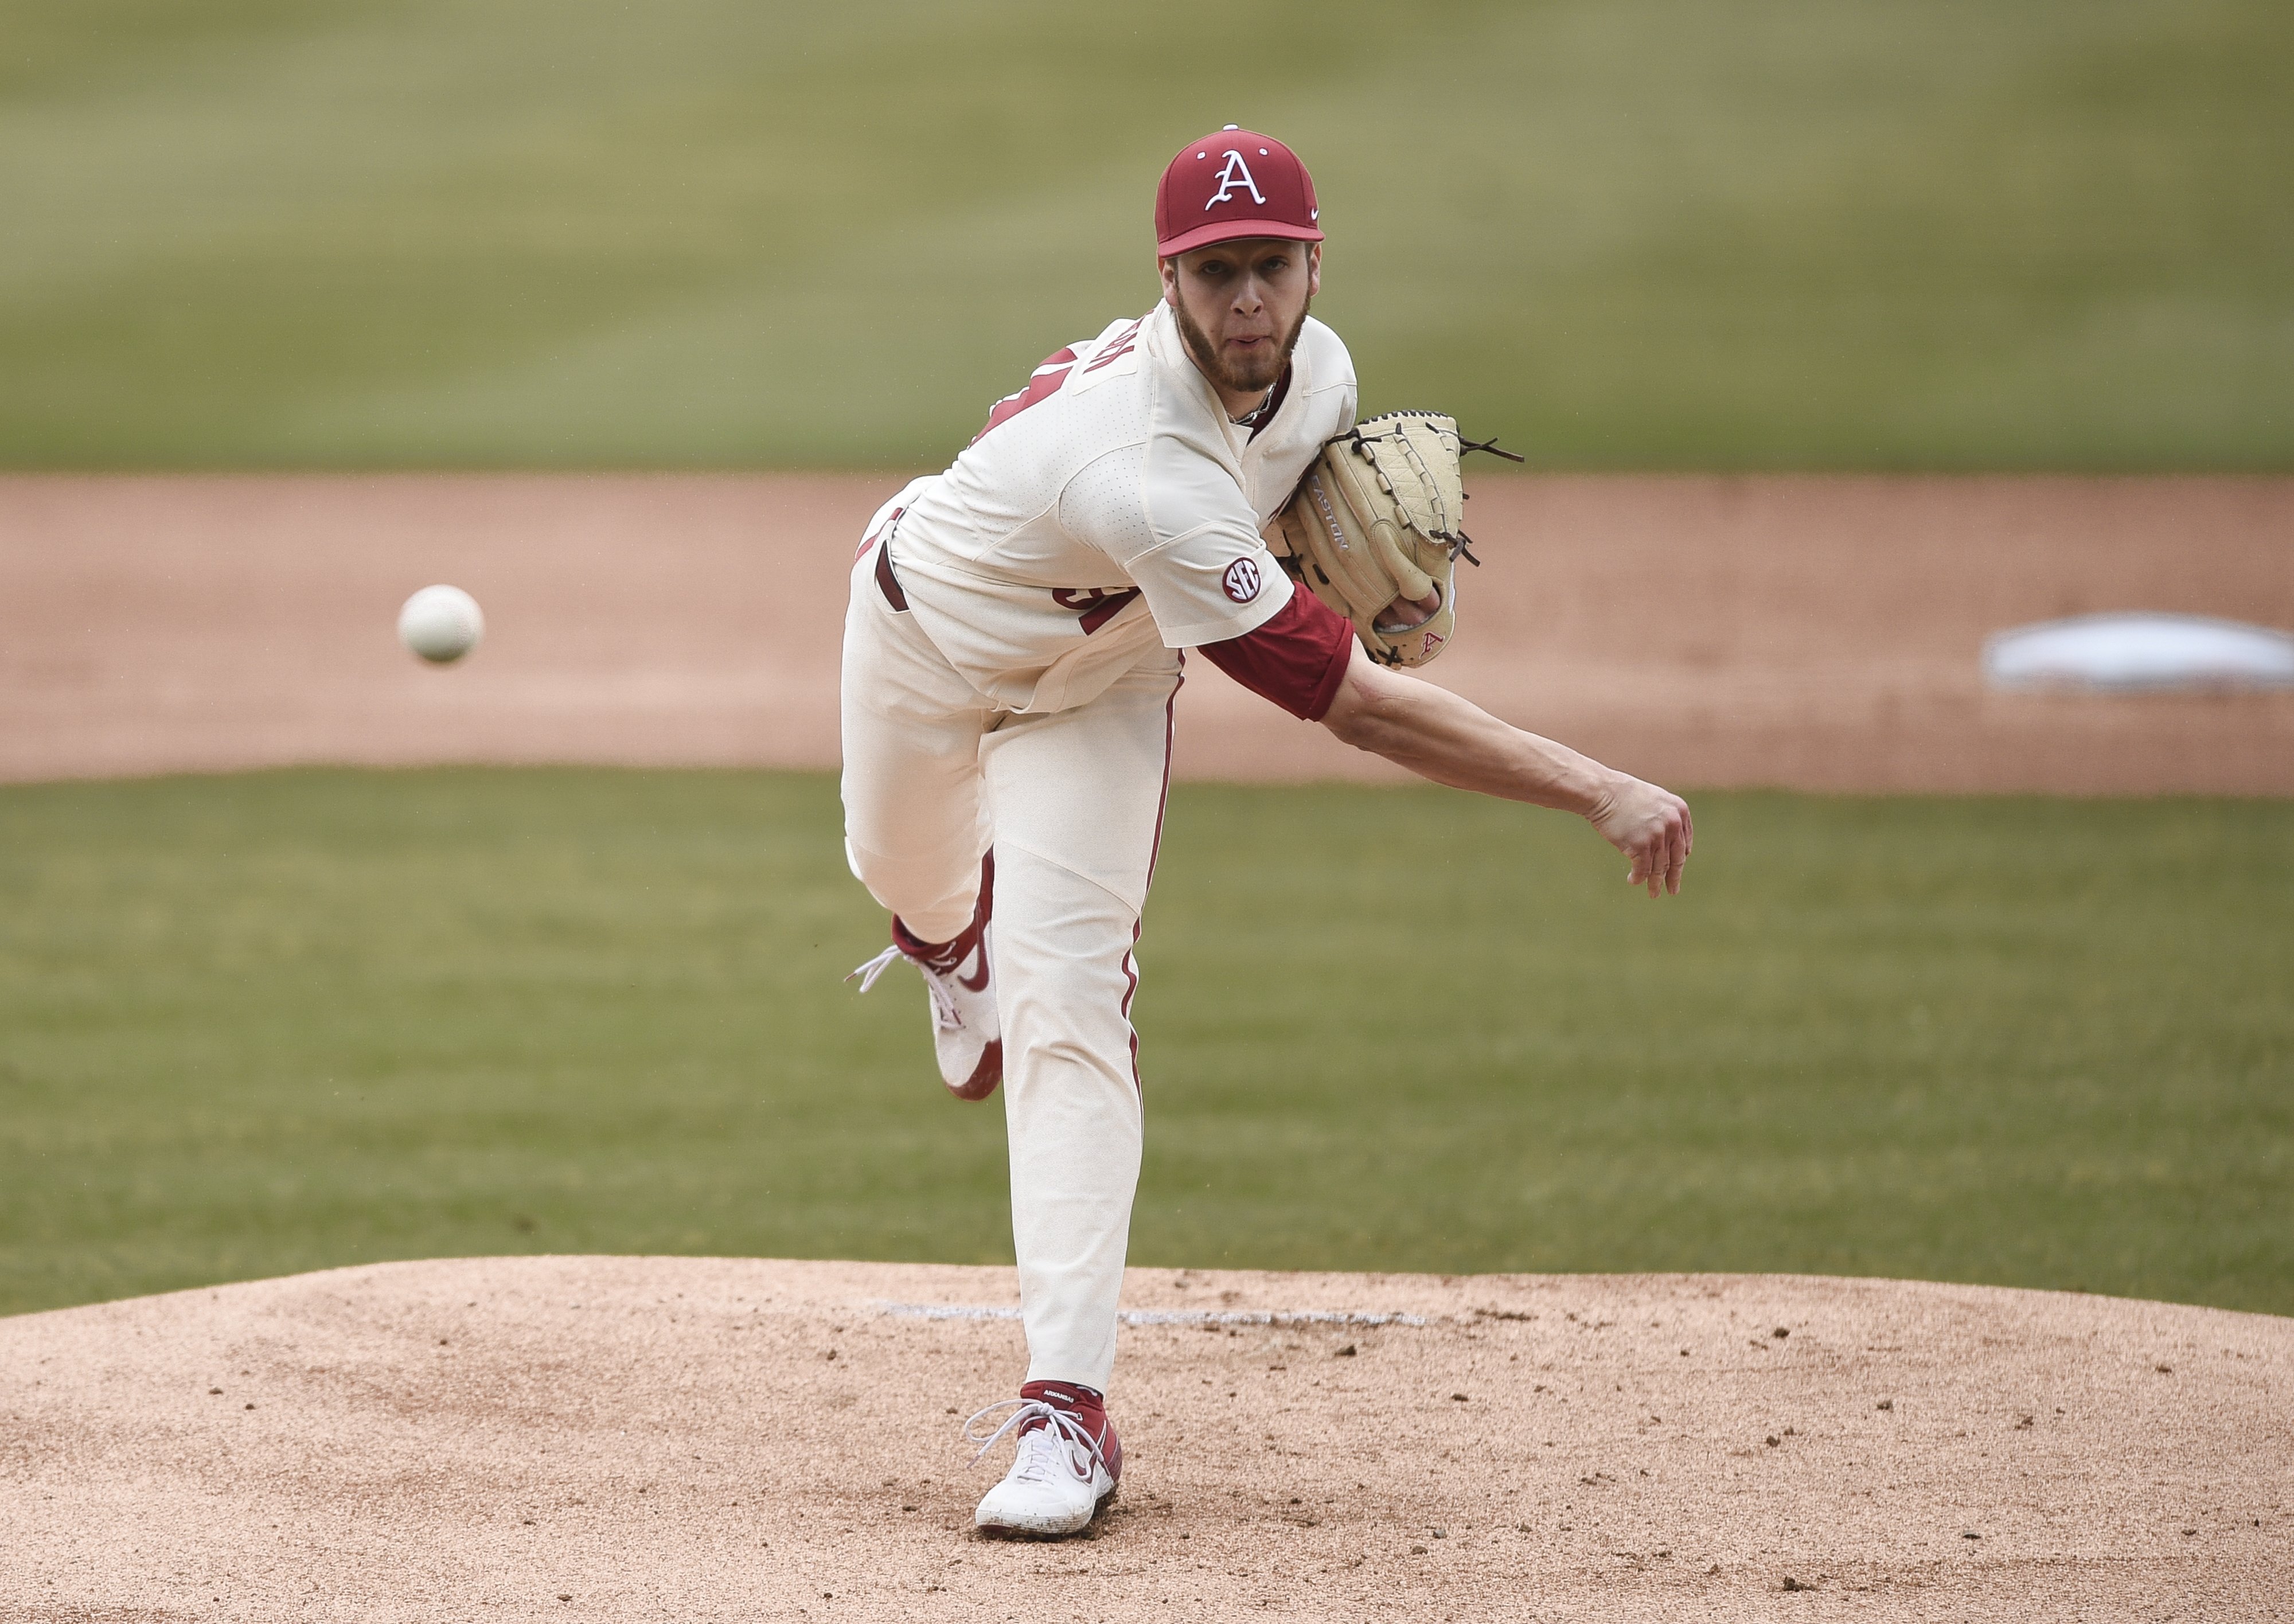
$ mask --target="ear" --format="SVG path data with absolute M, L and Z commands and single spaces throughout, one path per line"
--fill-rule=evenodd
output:
M 1159 257 L 1158 264 L 1164 301 L 1175 310 L 1180 307 L 1177 282 L 1177 261 L 1171 257 Z
M 1320 268 L 1322 245 L 1319 243 L 1308 244 L 1308 293 L 1310 297 L 1318 296 L 1320 292 Z

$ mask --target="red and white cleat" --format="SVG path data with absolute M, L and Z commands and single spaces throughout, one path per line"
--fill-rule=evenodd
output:
M 978 1505 L 974 1525 L 988 1534 L 1053 1539 L 1080 1533 L 1117 1491 L 1122 1467 L 1122 1449 L 1098 1392 L 1077 1384 L 1033 1381 L 1022 1386 L 1021 1399 L 990 1406 L 975 1414 L 965 1425 L 965 1440 L 980 1445 L 975 1461 L 1006 1433 L 1017 1429 L 1017 1451 L 1011 1469 Z M 1009 1406 L 1010 1413 L 985 1437 L 974 1430 Z
M 981 883 L 972 921 L 966 930 L 945 944 L 921 943 L 896 916 L 892 925 L 893 945 L 851 972 L 847 980 L 858 979 L 860 993 L 867 993 L 894 961 L 904 957 L 920 970 L 930 998 L 937 1060 L 945 1084 L 959 1100 L 985 1100 L 1001 1083 L 1003 1056 L 999 1019 L 992 979 L 989 934 L 992 909 L 993 854 L 983 861 Z

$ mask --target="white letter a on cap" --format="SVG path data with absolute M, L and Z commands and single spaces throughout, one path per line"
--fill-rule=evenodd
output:
M 1239 150 L 1229 149 L 1225 154 L 1225 163 L 1218 176 L 1220 189 L 1206 202 L 1206 210 L 1230 199 L 1232 191 L 1238 184 L 1247 189 L 1254 203 L 1264 206 L 1265 201 Z

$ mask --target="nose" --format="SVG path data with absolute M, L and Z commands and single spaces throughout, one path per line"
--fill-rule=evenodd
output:
M 1256 315 L 1264 304 L 1264 291 L 1257 276 L 1248 274 L 1240 281 L 1234 295 L 1233 306 L 1237 313 L 1245 315 Z

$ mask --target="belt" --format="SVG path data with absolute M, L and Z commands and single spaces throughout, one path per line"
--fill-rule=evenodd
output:
M 878 547 L 878 561 L 874 572 L 875 581 L 886 601 L 896 613 L 904 613 L 908 610 L 908 604 L 894 572 L 890 554 L 890 536 Z

